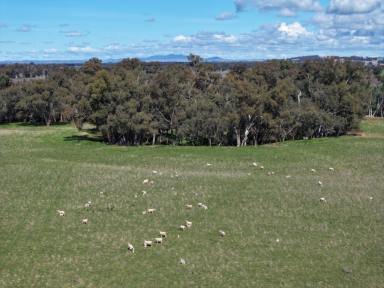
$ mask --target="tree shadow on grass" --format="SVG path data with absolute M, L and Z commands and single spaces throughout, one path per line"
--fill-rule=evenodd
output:
M 92 128 L 88 129 L 83 129 L 80 131 L 84 133 L 80 135 L 73 135 L 64 137 L 64 141 L 69 141 L 78 142 L 82 141 L 95 142 L 104 142 L 99 132 L 96 128 Z
M 71 135 L 73 136 L 68 136 L 64 137 L 64 141 L 80 142 L 83 141 L 92 142 L 96 142 L 103 143 L 103 139 L 99 136 L 95 135 Z

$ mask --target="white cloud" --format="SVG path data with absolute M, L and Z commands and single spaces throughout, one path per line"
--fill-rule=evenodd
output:
M 383 1 L 381 0 L 331 0 L 329 6 L 327 10 L 329 13 L 342 14 L 366 13 L 368 13 L 380 8 L 381 5 L 383 5 Z
M 47 48 L 49 49 L 45 49 L 42 51 L 46 54 L 54 54 L 58 52 L 59 51 L 55 48 Z
M 214 34 L 213 37 L 214 39 L 222 42 L 231 43 L 235 43 L 237 41 L 237 37 L 233 35 L 218 34 Z
M 291 11 L 321 11 L 322 9 L 319 0 L 235 0 L 234 3 L 236 7 L 236 11 L 239 12 L 245 11 L 249 7 L 253 7 L 266 10 L 268 9 L 273 10 L 280 10 L 280 14 L 283 9 L 288 9 Z
M 282 34 L 290 38 L 296 38 L 302 36 L 306 36 L 310 35 L 310 32 L 307 31 L 305 27 L 302 26 L 299 22 L 295 22 L 291 24 L 287 24 L 284 22 L 278 26 L 278 31 Z
M 178 42 L 187 43 L 192 41 L 192 37 L 183 35 L 178 35 L 176 36 L 175 36 L 173 40 L 174 42 Z
M 68 48 L 68 52 L 73 53 L 92 53 L 97 52 L 100 50 L 91 47 L 89 46 L 82 47 L 78 46 L 72 46 Z
M 279 11 L 279 16 L 288 17 L 292 17 L 296 16 L 296 12 L 288 8 L 284 8 Z
M 85 36 L 90 33 L 84 33 L 76 30 L 72 30 L 70 31 L 60 31 L 60 33 L 64 34 L 65 37 L 71 37 L 69 38 L 77 37 L 81 37 Z
M 216 20 L 221 21 L 231 20 L 235 18 L 235 17 L 234 13 L 226 12 L 224 12 L 219 15 L 215 17 Z
M 28 24 L 24 24 L 20 26 L 16 31 L 21 32 L 31 32 L 32 30 L 32 28 L 36 27 L 33 25 Z

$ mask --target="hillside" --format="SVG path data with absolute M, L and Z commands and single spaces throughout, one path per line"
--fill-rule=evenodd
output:
M 379 287 L 384 281 L 383 265 L 384 225 L 383 169 L 384 165 L 384 120 L 367 120 L 362 123 L 363 137 L 349 136 L 298 141 L 255 147 L 182 147 L 158 146 L 126 147 L 106 145 L 93 136 L 67 125 L 47 127 L 12 124 L 0 126 L 0 287 L 315 287 Z M 165 242 L 145 249 L 142 241 L 157 238 L 160 229 L 168 233 Z M 177 229 L 186 219 L 193 222 L 192 228 L 182 231 Z M 127 248 L 128 241 L 135 246 L 135 253 L 130 253 Z M 156 208 L 155 213 L 142 215 L 147 208 Z M 208 206 L 207 210 L 197 207 L 199 201 Z M 153 181 L 153 185 L 143 185 L 145 179 Z M 60 208 L 66 212 L 61 218 L 57 212 Z M 93 202 L 90 208 L 83 207 L 87 201 Z M 185 204 L 193 204 L 193 209 L 186 209 Z M 83 218 L 88 218 L 88 224 L 81 224 Z M 225 238 L 219 235 L 219 230 L 225 231 Z M 186 265 L 179 264 L 182 257 Z

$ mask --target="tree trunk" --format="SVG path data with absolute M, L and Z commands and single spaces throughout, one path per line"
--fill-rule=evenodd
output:
M 236 137 L 237 143 L 237 147 L 240 147 L 241 145 L 241 138 L 239 129 L 235 128 Z

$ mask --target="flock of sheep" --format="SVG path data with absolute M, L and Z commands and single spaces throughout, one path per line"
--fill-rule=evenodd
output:
M 148 248 L 156 244 L 162 244 L 167 237 L 167 232 L 163 231 L 159 231 L 158 237 L 153 238 L 153 240 L 144 240 L 143 243 L 144 248 Z M 192 227 L 192 221 L 185 220 L 185 222 L 179 226 L 179 230 L 183 231 Z M 142 212 L 143 215 L 148 214 L 152 214 L 156 212 L 156 208 L 148 208 Z M 135 253 L 135 246 L 131 243 L 129 241 L 127 247 L 129 252 Z M 144 186 L 153 185 L 155 181 L 146 179 L 142 181 Z M 209 209 L 207 205 L 200 202 L 196 204 L 201 209 L 205 210 Z M 88 201 L 84 204 L 84 208 L 91 208 L 92 204 L 92 201 Z M 223 230 L 219 230 L 218 233 L 219 236 L 223 237 L 227 234 Z M 193 204 L 185 204 L 185 208 L 189 210 L 193 209 Z M 65 216 L 65 211 L 60 209 L 56 212 L 61 216 Z M 81 221 L 82 224 L 88 224 L 88 218 L 83 218 Z M 186 264 L 186 260 L 182 258 L 180 260 L 180 264 Z M 141 195 L 146 196 L 147 192 L 143 190 Z M 153 170 L 152 173 L 154 174 L 158 174 L 158 171 Z M 207 163 L 207 166 L 211 166 L 212 164 Z M 175 178 L 180 176 L 176 173 Z M 103 192 L 100 192 L 100 195 L 103 195 Z M 177 238 L 180 238 L 180 235 L 177 235 Z M 134 197 L 137 198 L 137 193 Z
M 144 240 L 143 243 L 144 248 L 148 248 L 156 244 L 162 244 L 167 237 L 167 231 L 159 231 L 159 234 L 151 240 Z M 192 227 L 192 221 L 185 220 L 185 222 L 179 226 L 179 230 L 183 231 Z M 148 214 L 152 214 L 156 212 L 156 208 L 149 208 L 142 212 L 143 215 Z M 128 243 L 128 251 L 135 254 L 135 249 L 133 243 Z M 143 185 L 153 185 L 154 181 L 147 179 L 143 180 Z M 259 166 L 255 161 L 250 165 L 260 169 L 264 171 L 264 166 Z M 207 210 L 208 206 L 202 203 L 198 203 L 197 206 L 202 209 Z M 222 237 L 226 236 L 226 232 L 222 230 L 218 230 L 218 235 Z M 93 202 L 89 201 L 84 204 L 84 208 L 90 208 Z M 59 216 L 65 216 L 65 210 L 57 210 Z M 187 209 L 193 209 L 193 204 L 186 204 L 185 207 Z M 88 224 L 88 219 L 84 218 L 81 222 L 83 224 Z M 269 171 L 266 175 L 271 176 L 275 174 L 273 171 Z M 319 202 L 326 202 L 325 197 L 321 197 Z M 186 264 L 185 259 L 181 258 L 180 261 L 181 264 Z M 332 167 L 328 167 L 330 172 L 334 172 L 336 170 Z M 318 186 L 323 186 L 322 181 L 318 181 Z M 313 173 L 318 172 L 314 169 L 309 170 Z M 212 163 L 207 163 L 206 166 L 212 166 Z M 158 171 L 153 171 L 152 170 L 153 174 L 158 174 Z M 142 191 L 143 196 L 146 195 L 146 191 Z M 287 174 L 286 178 L 291 178 L 291 176 Z M 178 239 L 181 235 L 177 235 Z M 180 176 L 176 174 L 176 177 Z M 372 197 L 369 198 L 372 200 Z M 99 193 L 102 194 L 102 192 Z M 137 195 L 134 196 L 137 197 Z

